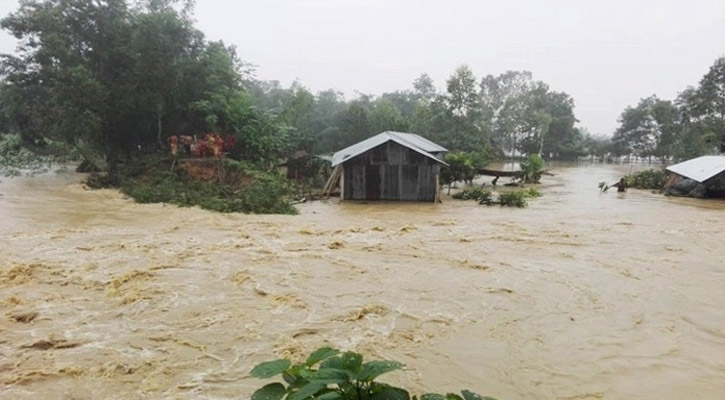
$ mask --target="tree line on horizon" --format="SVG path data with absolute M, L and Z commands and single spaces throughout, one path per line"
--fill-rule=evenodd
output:
M 677 159 L 684 159 L 711 153 L 725 152 L 725 57 L 719 57 L 701 79 L 697 86 L 689 86 L 679 94 L 675 100 L 664 100 L 654 95 L 642 99 L 634 106 L 627 107 L 622 113 L 618 121 L 619 125 L 614 134 L 607 150 L 616 155 L 634 155 L 642 158 Z
M 110 169 L 143 153 L 166 148 L 166 138 L 172 135 L 202 135 L 208 131 L 235 137 L 235 146 L 229 155 L 268 169 L 287 156 L 300 151 L 316 154 L 333 152 L 385 130 L 409 131 L 424 135 L 453 151 L 474 153 L 488 160 L 515 154 L 540 154 L 547 159 L 571 159 L 600 152 L 673 155 L 691 138 L 697 144 L 708 139 L 715 120 L 700 105 L 677 109 L 678 122 L 687 111 L 688 119 L 687 135 L 678 133 L 682 139 L 670 140 L 670 110 L 654 99 L 655 106 L 646 107 L 645 117 L 628 113 L 612 141 L 595 137 L 577 125 L 572 96 L 555 90 L 526 71 L 511 71 L 479 78 L 465 65 L 458 67 L 445 82 L 445 89 L 440 91 L 426 73 L 417 78 L 410 88 L 376 96 L 363 94 L 349 100 L 333 89 L 313 93 L 297 81 L 285 88 L 276 81 L 256 80 L 252 66 L 239 58 L 235 48 L 220 41 L 210 41 L 194 26 L 192 1 L 148 0 L 133 2 L 126 0 L 22 0 L 18 9 L 0 20 L 0 26 L 20 41 L 16 52 L 0 58 L 0 132 L 19 134 L 27 145 L 40 146 L 52 140 L 71 146 L 86 157 L 106 160 Z M 646 139 L 654 135 L 657 141 L 677 143 L 658 146 L 655 154 Z M 643 134 L 651 119 L 656 122 L 657 133 Z M 725 95 L 714 87 L 713 94 L 720 102 Z M 703 91 L 693 90 L 692 98 L 701 99 Z M 692 151 L 705 151 L 693 144 Z

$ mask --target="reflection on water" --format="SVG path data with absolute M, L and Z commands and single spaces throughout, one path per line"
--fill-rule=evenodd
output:
M 670 198 L 644 191 L 599 193 L 597 182 L 614 182 L 629 171 L 629 166 L 559 166 L 543 181 L 542 196 L 525 209 L 497 208 L 450 200 L 442 204 L 316 202 L 300 205 L 300 216 L 221 215 L 195 209 L 133 204 L 114 191 L 84 191 L 73 174 L 4 180 L 0 185 L 0 311 L 0 381 L 4 398 L 246 398 L 263 383 L 247 376 L 254 363 L 278 356 L 298 357 L 323 344 L 404 361 L 408 369 L 389 378 L 418 392 L 469 388 L 504 399 L 651 399 L 674 398 L 722 399 L 725 392 L 725 255 L 725 202 Z

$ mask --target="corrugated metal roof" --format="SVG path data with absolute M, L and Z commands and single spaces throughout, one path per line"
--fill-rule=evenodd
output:
M 389 141 L 393 141 L 403 146 L 411 149 L 442 164 L 448 165 L 441 160 L 437 158 L 431 153 L 446 152 L 446 149 L 423 137 L 416 134 L 390 131 L 386 131 L 334 153 L 332 163 L 333 167 L 340 164 L 345 161 L 361 154 L 371 149 Z
M 669 171 L 673 172 L 701 183 L 725 171 L 725 158 L 724 154 L 719 156 L 702 156 L 665 168 Z
M 425 151 L 430 153 L 447 152 L 447 149 L 417 134 L 413 133 L 408 133 L 392 131 L 386 131 L 391 135 L 395 136 L 400 139 L 408 142 Z

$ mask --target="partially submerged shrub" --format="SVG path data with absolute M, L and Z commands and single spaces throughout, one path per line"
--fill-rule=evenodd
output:
M 466 200 L 475 200 L 479 202 L 479 204 L 492 205 L 498 204 L 502 206 L 515 207 L 526 207 L 527 205 L 526 199 L 541 197 L 542 195 L 536 188 L 529 188 L 520 190 L 504 192 L 500 193 L 497 201 L 494 201 L 493 194 L 491 191 L 478 187 L 469 187 L 451 196 L 455 199 Z
M 536 154 L 530 154 L 520 163 L 520 167 L 523 173 L 521 180 L 525 183 L 539 183 L 541 177 L 544 172 L 544 161 L 540 155 Z
M 92 174 L 86 182 L 89 187 L 96 188 L 116 187 L 139 203 L 167 203 L 183 206 L 198 206 L 204 209 L 220 212 L 235 212 L 269 214 L 297 214 L 296 209 L 291 205 L 292 193 L 290 185 L 281 177 L 260 171 L 244 170 L 250 166 L 239 163 L 223 163 L 230 168 L 227 174 L 230 178 L 227 183 L 194 179 L 180 168 L 168 169 L 172 159 L 156 157 L 147 157 L 123 166 L 114 174 Z M 240 179 L 240 175 L 245 175 L 245 179 Z
M 665 182 L 667 178 L 667 172 L 663 169 L 658 170 L 652 169 L 626 175 L 625 180 L 628 186 L 633 188 L 653 190 L 663 190 Z
M 526 201 L 527 195 L 525 190 L 521 190 L 519 191 L 515 191 L 500 193 L 498 200 L 498 202 L 501 206 L 516 207 L 522 208 L 528 206 Z
M 475 200 L 490 199 L 492 195 L 491 192 L 480 187 L 469 187 L 452 195 L 453 199 L 468 200 Z
M 280 375 L 286 384 L 280 383 L 271 383 L 254 392 L 251 400 L 411 400 L 410 394 L 404 389 L 375 381 L 379 376 L 403 368 L 403 363 L 379 360 L 363 362 L 363 356 L 354 352 L 342 352 L 325 346 L 313 352 L 304 363 L 292 364 L 288 359 L 280 359 L 259 364 L 251 370 L 251 376 L 266 379 Z M 474 393 L 464 390 L 460 396 L 456 394 L 423 394 L 419 400 L 496 400 L 488 397 L 482 397 Z M 418 396 L 413 396 L 412 400 L 417 400 Z
M 542 194 L 535 188 L 532 187 L 524 190 L 523 189 L 524 196 L 530 198 L 537 198 L 542 196 Z
M 33 174 L 47 172 L 52 164 L 60 160 L 56 156 L 50 155 L 41 155 L 23 146 L 22 140 L 19 134 L 0 134 L 0 176 L 19 176 L 25 174 Z

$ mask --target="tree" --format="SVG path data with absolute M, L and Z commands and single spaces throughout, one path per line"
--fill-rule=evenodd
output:
M 444 98 L 447 105 L 448 115 L 453 130 L 450 140 L 450 147 L 457 150 L 475 151 L 484 147 L 487 139 L 482 131 L 480 122 L 481 116 L 479 104 L 479 97 L 477 87 L 477 80 L 469 66 L 464 65 L 457 68 L 446 83 L 447 92 Z
M 524 130 L 527 107 L 526 103 L 534 85 L 532 74 L 527 71 L 508 71 L 498 76 L 488 75 L 481 80 L 480 91 L 483 118 L 492 133 L 492 141 L 495 146 L 501 149 L 507 148 L 511 153 L 512 157 L 516 152 L 518 135 Z
M 639 100 L 638 106 L 626 108 L 619 120 L 620 125 L 612 138 L 619 154 L 633 154 L 643 158 L 650 158 L 654 156 L 664 157 L 670 154 L 678 134 L 677 130 L 678 110 L 671 102 L 661 100 L 655 96 Z
M 1 20 L 1 26 L 19 39 L 23 39 L 17 50 L 19 56 L 5 56 L 3 62 L 6 80 L 25 108 L 17 119 L 32 119 L 25 128 L 38 129 L 37 135 L 49 134 L 75 145 L 80 141 L 89 142 L 103 149 L 111 166 L 115 166 L 122 143 L 124 128 L 134 107 L 131 95 L 136 87 L 127 79 L 133 70 L 132 58 L 127 45 L 130 41 L 131 12 L 123 0 L 110 0 L 103 3 L 77 0 L 73 1 L 29 1 L 21 3 L 20 9 Z M 32 100 L 40 94 L 42 101 Z
M 696 94 L 697 107 L 695 107 L 695 118 L 704 125 L 706 130 L 714 134 L 715 138 L 719 140 L 719 144 L 725 143 L 725 57 L 721 57 L 715 61 L 708 72 L 702 79 Z
M 415 92 L 420 100 L 424 103 L 429 104 L 435 97 L 437 93 L 434 83 L 430 76 L 424 73 L 418 78 L 413 82 L 413 85 Z
M 398 131 L 407 131 L 407 125 L 399 109 L 389 100 L 383 97 L 373 103 L 373 107 L 369 115 L 369 129 L 372 134 L 374 134 L 389 130 Z
M 104 155 L 111 170 L 124 158 L 128 159 L 138 152 L 164 147 L 165 137 L 174 134 L 200 134 L 210 131 L 238 135 L 239 153 L 254 160 L 274 158 L 287 147 L 286 127 L 275 120 L 276 115 L 257 112 L 241 85 L 250 83 L 248 66 L 237 58 L 235 49 L 220 42 L 206 42 L 202 33 L 195 29 L 190 14 L 192 1 L 152 0 L 141 2 L 130 8 L 125 0 L 31 0 L 22 2 L 19 10 L 2 19 L 1 26 L 22 41 L 15 56 L 4 56 L 2 60 L 3 100 L 10 103 L 5 110 L 7 116 L 28 141 L 48 136 L 84 149 L 86 156 L 94 150 Z
M 446 153 L 445 162 L 449 165 L 442 168 L 441 173 L 441 179 L 444 184 L 448 184 L 448 195 L 450 195 L 452 184 L 456 182 L 471 179 L 475 175 L 473 161 L 467 153 L 461 152 Z

